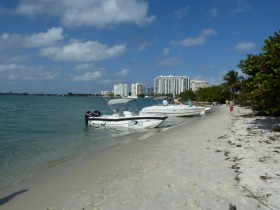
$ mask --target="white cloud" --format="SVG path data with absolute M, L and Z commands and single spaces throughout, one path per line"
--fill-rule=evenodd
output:
M 234 16 L 240 13 L 243 13 L 251 9 L 251 6 L 250 5 L 243 3 L 245 2 L 238 1 L 237 4 L 238 4 L 236 8 L 232 10 L 232 15 Z
M 34 1 L 33 2 L 31 1 L 22 1 L 21 4 L 17 8 L 15 12 L 17 14 L 24 14 L 29 16 L 33 16 L 35 15 L 44 9 L 44 5 L 43 2 L 37 1 L 38 2 Z
M 180 60 L 176 57 L 175 58 L 171 58 L 163 60 L 159 62 L 159 65 L 164 66 L 172 66 L 170 67 L 174 66 L 178 66 L 182 64 L 181 63 Z
M 19 55 L 10 55 L 12 56 L 6 55 L 6 59 L 5 57 L 4 61 L 5 59 L 5 63 L 19 63 L 27 61 L 31 56 L 26 54 L 23 54 Z M 0 58 L 1 60 L 1 55 Z
M 107 85 L 112 83 L 113 82 L 109 79 L 105 79 L 103 80 L 99 80 L 98 83 Z
M 144 51 L 145 50 L 150 46 L 153 44 L 150 42 L 145 42 L 141 44 L 139 48 L 140 51 Z
M 13 48 L 14 46 L 18 47 L 21 46 L 22 42 L 22 36 L 18 34 L 13 34 L 5 33 L 0 36 L 0 50 L 9 49 Z
M 39 53 L 40 53 L 41 56 L 50 58 L 55 60 L 62 61 L 70 61 L 85 62 L 96 61 L 110 58 L 118 56 L 122 54 L 126 51 L 126 46 L 124 45 L 117 45 L 113 47 L 109 48 L 107 46 L 96 41 L 93 41 L 81 42 L 77 40 L 72 40 L 70 43 L 64 46 L 60 47 L 49 47 L 41 49 Z
M 21 47 L 29 48 L 38 47 L 43 47 L 50 46 L 56 44 L 64 39 L 63 30 L 63 29 L 59 27 L 57 28 L 51 28 L 46 31 L 47 32 L 42 32 L 28 36 L 21 35 L 17 34 L 13 34 L 5 33 L 0 36 L 0 50 L 2 49 L 6 49 L 10 50 L 14 49 L 18 50 Z
M 241 43 L 238 43 L 235 48 L 236 50 L 241 51 L 246 51 L 251 50 L 255 48 L 255 44 L 250 42 L 245 42 Z
M 97 71 L 95 72 L 88 72 L 82 75 L 73 76 L 72 81 L 77 81 L 88 82 L 98 79 L 102 77 L 102 73 L 101 71 Z
M 1 38 L 4 39 L 8 39 L 10 35 L 7 33 L 3 33 L 5 34 L 2 34 Z
M 6 64 L 4 65 L 0 65 L 0 77 L 1 79 L 14 80 L 23 81 L 21 80 L 34 81 L 41 81 L 52 80 L 56 79 L 59 75 L 59 72 L 53 72 L 47 71 L 42 67 L 38 66 L 34 67 L 29 67 L 24 65 L 10 64 Z
M 189 6 L 185 6 L 185 7 L 179 9 L 174 12 L 174 13 L 176 20 L 180 20 L 184 18 L 187 14 L 190 8 Z
M 75 66 L 74 70 L 80 71 L 81 70 L 91 70 L 95 67 L 94 64 L 89 63 L 86 63 L 82 64 Z
M 120 24 L 121 23 L 133 23 L 141 26 L 145 25 L 150 24 L 155 20 L 155 16 L 148 16 L 148 3 L 143 1 L 133 0 L 87 0 L 83 1 L 69 0 L 59 0 L 61 1 L 53 0 L 30 0 L 28 1 L 24 1 L 20 4 L 16 10 L 16 13 L 31 16 L 29 17 L 34 17 L 38 15 L 46 14 L 52 16 L 58 16 L 60 19 L 62 24 L 69 27 L 84 26 L 94 26 L 98 28 L 105 28 Z
M 59 27 L 57 28 L 51 28 L 46 31 L 48 32 L 43 32 L 29 36 L 25 37 L 24 42 L 24 46 L 27 47 L 40 47 L 49 46 L 54 44 L 64 39 L 63 33 L 63 29 Z
M 216 33 L 216 31 L 210 28 L 211 29 L 205 29 L 201 32 L 201 36 L 204 37 L 211 35 L 217 34 Z
M 125 69 L 121 70 L 121 71 L 116 73 L 116 76 L 127 76 L 129 72 L 129 69 Z
M 5 51 L 5 56 L 9 55 L 10 58 L 15 57 L 14 55 L 19 53 L 22 48 L 39 48 L 38 55 L 42 57 L 46 57 L 58 61 L 90 62 L 107 59 L 114 57 L 119 56 L 126 52 L 126 44 L 117 45 L 109 47 L 96 41 L 89 41 L 83 42 L 78 40 L 72 39 L 68 43 L 64 44 L 64 37 L 62 28 L 50 28 L 46 32 L 42 32 L 28 36 L 24 36 L 16 34 L 11 34 L 5 33 L 0 36 L 0 52 Z M 4 57 L 0 55 L 0 59 L 5 60 L 5 62 L 12 62 L 12 60 Z M 25 55 L 25 59 L 29 57 Z M 22 55 L 21 58 L 24 58 Z
M 181 43 L 179 44 L 186 47 L 198 45 L 203 45 L 206 41 L 205 37 L 200 36 L 196 38 L 187 38 L 183 40 L 182 40 L 178 43 Z
M 11 71 L 17 69 L 24 69 L 27 67 L 20 65 L 13 64 L 5 65 L 1 65 L 0 63 L 0 72 L 6 72 Z
M 218 16 L 218 10 L 215 6 L 214 8 L 212 8 L 209 12 L 210 17 L 214 18 Z
M 216 31 L 212 29 L 204 29 L 198 37 L 194 38 L 189 37 L 189 38 L 184 39 L 178 42 L 174 42 L 177 43 L 185 47 L 195 46 L 198 45 L 202 45 L 206 43 L 207 42 L 207 38 L 208 36 L 216 34 Z
M 169 48 L 165 48 L 162 53 L 162 55 L 168 55 L 170 50 Z

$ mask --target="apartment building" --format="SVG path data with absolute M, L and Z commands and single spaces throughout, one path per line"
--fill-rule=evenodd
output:
M 131 85 L 131 95 L 132 97 L 136 97 L 140 94 L 145 94 L 145 85 L 143 84 L 137 83 L 135 83 Z
M 115 84 L 114 87 L 114 94 L 115 96 L 120 95 L 122 97 L 127 97 L 129 92 L 128 89 L 128 85 L 126 84 Z
M 204 88 L 209 87 L 209 82 L 206 81 L 192 80 L 190 84 L 190 86 L 191 90 L 195 92 L 196 91 L 200 88 Z
M 178 76 L 170 75 L 168 76 L 159 76 L 154 79 L 154 93 L 157 94 L 173 94 L 177 95 L 187 90 L 190 90 L 190 78 L 189 78 L 186 76 Z

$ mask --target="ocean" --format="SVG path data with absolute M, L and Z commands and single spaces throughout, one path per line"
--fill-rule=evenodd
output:
M 110 113 L 113 111 L 106 105 L 109 98 L 90 96 L 86 97 L 52 96 L 16 95 L 0 95 L 0 190 L 8 187 L 42 172 L 47 169 L 72 160 L 81 156 L 93 155 L 110 148 L 118 146 L 128 141 L 139 140 L 139 136 L 145 136 L 154 135 L 155 133 L 187 121 L 191 121 L 191 118 L 168 118 L 159 128 L 140 130 L 136 129 L 98 128 L 85 125 L 84 116 L 86 111 L 93 111 L 98 110 L 102 113 Z M 154 104 L 153 99 L 142 99 L 138 101 L 142 107 Z

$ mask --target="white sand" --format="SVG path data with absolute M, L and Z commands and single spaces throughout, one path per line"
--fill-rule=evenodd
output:
M 231 164 L 236 173 L 236 178 L 246 195 L 255 198 L 261 203 L 260 206 L 265 209 L 280 209 L 280 132 L 272 132 L 272 128 L 280 124 L 280 120 L 273 117 L 254 116 L 252 111 L 250 109 L 238 108 L 236 111 L 232 121 L 232 128 L 225 137 L 225 140 L 232 146 L 228 149 Z M 265 205 L 268 208 L 264 208 Z
M 280 203 L 280 176 L 279 155 L 280 149 L 279 133 L 274 133 L 268 129 L 252 127 L 252 121 L 256 118 L 246 118 L 239 116 L 249 110 L 237 108 L 234 116 L 230 116 L 228 107 L 217 107 L 216 112 L 208 114 L 205 118 L 199 119 L 195 118 L 191 124 L 185 124 L 127 144 L 103 153 L 90 160 L 68 164 L 62 167 L 49 170 L 45 173 L 0 194 L 0 198 L 27 188 L 27 191 L 16 195 L 2 205 L 0 209 L 15 210 L 62 209 L 83 209 L 87 210 L 100 209 L 154 209 L 189 209 L 193 210 L 200 209 L 229 209 L 229 204 L 235 205 L 239 209 L 280 209 Z

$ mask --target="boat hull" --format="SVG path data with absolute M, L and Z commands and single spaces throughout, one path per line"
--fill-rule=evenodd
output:
M 159 126 L 167 117 L 168 116 L 157 116 L 153 117 L 142 115 L 142 116 L 122 117 L 107 115 L 98 117 L 88 116 L 86 114 L 85 119 L 87 124 L 95 126 L 116 127 L 138 128 L 154 128 Z
M 193 106 L 191 107 L 184 105 L 171 105 L 167 106 L 154 106 L 146 107 L 141 110 L 141 112 L 145 114 L 158 113 L 164 114 L 168 116 L 194 116 L 198 115 L 205 114 L 205 108 L 203 107 L 197 107 Z

